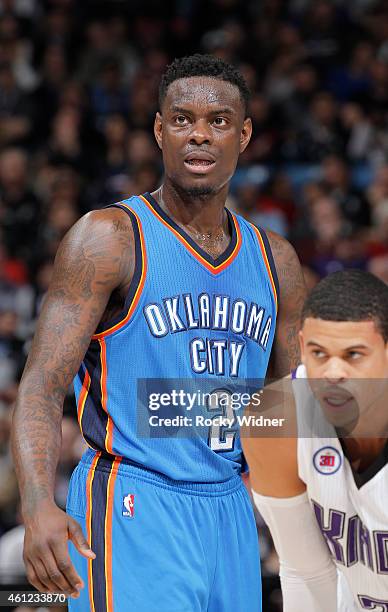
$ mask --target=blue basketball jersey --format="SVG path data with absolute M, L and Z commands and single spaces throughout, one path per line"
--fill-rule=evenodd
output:
M 214 404 L 212 393 L 231 398 L 236 389 L 240 394 L 245 390 L 247 381 L 264 381 L 275 331 L 278 287 L 273 259 L 266 234 L 240 217 L 227 211 L 232 240 L 227 249 L 216 261 L 199 247 L 162 209 L 149 193 L 114 204 L 130 216 L 135 238 L 135 271 L 122 314 L 97 329 L 75 379 L 79 423 L 85 440 L 91 448 L 176 480 L 194 482 L 222 482 L 241 471 L 242 455 L 237 419 L 231 410 L 231 402 Z

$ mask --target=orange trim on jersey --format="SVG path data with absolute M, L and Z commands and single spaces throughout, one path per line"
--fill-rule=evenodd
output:
M 86 488 L 87 505 L 86 518 L 87 541 L 92 549 L 92 527 L 91 523 L 92 519 L 92 488 L 95 471 L 96 466 L 101 453 L 97 452 L 90 467 L 87 479 Z M 87 562 L 88 566 L 88 586 L 90 606 L 90 611 L 95 612 L 94 598 L 93 593 L 93 559 L 88 558 Z
M 81 391 L 79 396 L 77 410 L 77 414 L 79 425 L 81 430 L 81 434 L 83 435 L 82 424 L 82 420 L 85 404 L 89 391 L 91 380 L 90 376 L 87 370 L 86 370 L 84 379 Z
M 113 612 L 113 594 L 112 563 L 112 523 L 113 513 L 114 491 L 114 487 L 119 465 L 121 461 L 121 457 L 116 457 L 112 464 L 107 486 L 107 491 L 106 496 L 107 500 L 105 520 L 105 557 L 104 561 L 105 567 L 106 601 L 106 612 Z
M 101 404 L 108 417 L 106 429 L 105 444 L 106 451 L 113 455 L 112 445 L 113 441 L 113 423 L 112 419 L 109 414 L 107 407 L 107 369 L 106 350 L 106 346 L 105 339 L 101 338 L 98 341 L 100 345 L 101 374 L 100 378 L 101 398 Z
M 273 292 L 276 306 L 276 312 L 278 308 L 278 298 L 276 288 L 270 264 L 268 258 L 266 250 L 263 239 L 258 229 L 252 223 L 251 225 L 255 232 L 258 239 L 263 258 L 267 271 L 269 277 Z
M 134 296 L 126 316 L 116 324 L 104 331 L 93 335 L 91 340 L 97 340 L 105 337 L 120 329 L 129 321 L 135 310 L 143 290 L 147 272 L 147 259 L 144 236 L 140 220 L 135 211 L 127 205 L 121 202 L 120 205 L 126 208 L 136 217 L 139 232 L 142 257 L 142 263 L 141 261 L 142 270 L 140 280 Z
M 214 274 L 218 274 L 228 267 L 236 257 L 241 247 L 242 242 L 241 233 L 236 217 L 231 213 L 237 236 L 236 244 L 232 252 L 226 260 L 217 266 L 214 266 L 198 253 L 180 233 L 162 218 L 144 196 L 139 196 L 149 209 L 165 227 L 167 227 L 198 261 L 208 270 Z
M 77 408 L 77 416 L 82 437 L 90 449 L 95 450 L 89 443 L 85 438 L 82 426 L 82 420 L 85 406 L 86 402 L 89 392 L 91 381 L 90 375 L 86 369 L 83 385 L 80 394 L 78 401 Z

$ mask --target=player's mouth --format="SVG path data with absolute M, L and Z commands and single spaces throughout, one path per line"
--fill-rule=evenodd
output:
M 205 174 L 211 170 L 215 164 L 215 159 L 207 153 L 191 153 L 187 155 L 184 160 L 185 167 L 191 172 L 197 174 Z
M 344 395 L 345 394 L 328 394 L 323 396 L 323 400 L 326 406 L 332 411 L 340 411 L 348 407 L 349 403 L 354 399 L 352 395 L 348 394 Z

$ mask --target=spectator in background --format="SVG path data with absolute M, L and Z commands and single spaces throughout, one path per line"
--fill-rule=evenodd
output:
M 384 114 L 386 110 L 388 102 L 388 61 L 381 59 L 375 59 L 371 65 L 371 86 L 365 101 L 365 103 L 372 113 L 380 113 Z
M 130 178 L 132 182 L 131 189 L 133 189 L 133 193 L 142 193 L 149 192 L 153 185 L 158 184 L 161 180 L 161 173 L 159 164 L 149 161 L 151 162 L 142 162 L 135 167 L 132 172 Z M 126 190 L 125 195 L 128 195 L 128 190 Z
M 36 31 L 34 34 L 34 39 L 36 57 L 39 62 L 47 47 L 54 45 L 58 45 L 63 48 L 67 60 L 70 64 L 74 58 L 75 41 L 74 18 L 75 6 L 72 6 L 72 0 L 68 2 L 62 0 L 58 3 L 54 1 L 45 6 L 42 14 L 36 25 Z
M 0 146 L 15 144 L 27 144 L 30 136 L 32 127 L 34 106 L 31 98 L 19 88 L 15 80 L 10 62 L 2 58 L 0 52 Z
M 56 43 L 52 43 L 45 48 L 40 72 L 41 76 L 40 82 L 34 93 L 34 98 L 37 110 L 37 121 L 35 125 L 34 138 L 39 144 L 44 142 L 49 135 L 51 123 L 56 113 L 64 87 L 66 86 L 69 76 L 65 50 L 62 45 Z
M 91 108 L 95 115 L 96 126 L 102 131 L 107 116 L 115 113 L 127 115 L 129 111 L 129 97 L 128 92 L 122 84 L 122 77 L 120 64 L 118 60 L 113 57 L 107 57 L 100 65 L 99 73 L 97 81 L 91 88 Z
M 297 126 L 302 126 L 310 107 L 313 97 L 317 92 L 318 81 L 317 74 L 313 66 L 306 63 L 301 63 L 294 66 L 290 78 L 290 88 L 286 95 L 279 101 L 283 111 L 285 123 Z
M 242 164 L 263 163 L 267 163 L 277 160 L 280 136 L 279 122 L 274 109 L 264 94 L 256 93 L 251 97 L 249 109 L 249 114 L 252 120 L 253 130 L 253 137 L 249 147 L 245 151 L 241 161 Z
M 84 151 L 81 140 L 81 115 L 78 109 L 66 107 L 61 107 L 54 117 L 52 123 L 52 130 L 49 141 L 48 157 L 53 164 L 71 166 L 83 172 L 87 171 L 86 170 L 84 159 Z
M 30 40 L 24 36 L 21 26 L 21 22 L 16 16 L 7 11 L 0 19 L 0 38 L 1 52 L 5 61 L 9 62 L 17 85 L 20 90 L 27 93 L 36 87 L 38 80 L 38 76 L 32 65 L 32 45 Z
M 356 44 L 351 55 L 349 63 L 343 67 L 343 65 L 337 66 L 335 63 L 329 71 L 327 80 L 328 88 L 337 99 L 342 102 L 351 101 L 360 101 L 364 100 L 371 88 L 371 69 L 374 53 L 373 45 L 366 40 Z
M 265 80 L 265 92 L 269 99 L 274 103 L 282 103 L 291 95 L 293 87 L 293 73 L 296 67 L 302 63 L 306 57 L 306 49 L 299 30 L 294 26 L 289 23 L 280 23 L 275 35 L 275 40 L 274 57 L 273 61 L 269 64 L 267 76 Z
M 108 34 L 108 25 L 100 19 L 93 19 L 86 25 L 84 33 L 85 39 L 85 44 L 79 59 L 78 72 L 77 77 L 84 83 L 89 86 L 96 82 L 99 76 L 101 64 L 111 57 L 113 53 L 112 42 Z
M 349 169 L 345 161 L 340 156 L 331 155 L 324 158 L 322 164 L 323 177 L 322 184 L 329 195 L 337 201 L 345 218 L 355 227 L 366 226 L 370 224 L 370 212 L 368 202 L 362 194 L 352 186 Z
M 351 162 L 368 161 L 373 162 L 378 151 L 376 151 L 377 146 L 375 129 L 371 121 L 365 113 L 363 109 L 359 104 L 352 102 L 348 102 L 342 106 L 340 113 L 345 142 L 345 151 L 346 155 Z
M 41 244 L 41 252 L 54 256 L 61 240 L 65 234 L 74 222 L 80 215 L 83 208 L 82 204 L 80 188 L 80 179 L 78 174 L 73 168 L 66 166 L 61 166 L 58 169 L 48 193 L 45 208 L 45 215 L 41 218 L 39 240 Z
M 18 379 L 24 361 L 23 346 L 23 342 L 18 336 L 19 317 L 15 311 L 9 308 L 5 310 L 4 306 L 0 311 L 0 394 L 7 398 L 12 397 L 15 390 L 14 385 Z
M 130 172 L 138 164 L 151 162 L 152 163 L 160 163 L 159 153 L 151 133 L 144 130 L 134 130 L 130 132 L 127 145 L 127 151 L 128 167 Z
M 53 257 L 49 255 L 44 255 L 38 260 L 31 264 L 31 295 L 29 316 L 26 322 L 28 326 L 28 332 L 23 335 L 29 339 L 32 337 L 34 331 L 36 320 L 40 312 L 43 300 L 47 291 L 52 276 L 53 266 Z
M 388 164 L 383 166 L 377 171 L 374 179 L 367 191 L 367 198 L 371 211 L 371 220 L 378 233 L 382 228 L 383 233 L 382 238 L 388 235 L 385 229 L 388 223 Z
M 364 244 L 360 236 L 353 232 L 352 228 L 346 222 L 338 202 L 332 197 L 327 195 L 316 198 L 310 205 L 308 222 L 310 227 L 309 233 L 310 237 L 305 242 L 301 239 L 300 246 L 304 253 L 308 253 L 305 263 L 321 278 L 336 271 L 346 268 L 365 268 L 367 259 Z
M 330 154 L 342 154 L 344 147 L 344 139 L 340 127 L 338 112 L 339 109 L 335 99 L 329 92 L 319 92 L 313 96 L 308 113 L 304 120 L 297 136 L 298 140 L 298 159 L 309 162 L 318 162 L 322 161 L 324 157 Z
M 111 48 L 119 59 L 121 67 L 122 81 L 124 85 L 129 87 L 136 71 L 139 65 L 139 60 L 138 55 L 135 49 L 130 43 L 131 38 L 129 32 L 129 23 L 119 15 L 113 15 L 108 24 L 108 31 L 106 37 Z
M 250 180 L 246 180 L 237 187 L 236 194 L 237 212 L 246 218 L 256 226 L 259 226 L 267 230 L 270 229 L 286 237 L 288 230 L 288 226 L 286 208 L 289 206 L 283 198 L 284 194 L 287 198 L 286 192 L 282 192 L 281 186 L 277 194 L 271 183 L 266 187 L 260 184 L 258 180 L 253 178 Z
M 340 61 L 348 47 L 348 43 L 349 29 L 341 28 L 340 15 L 335 6 L 330 0 L 317 0 L 306 5 L 306 13 L 302 29 L 309 60 L 313 63 L 322 78 L 324 78 L 333 63 Z
M 385 255 L 377 256 L 370 259 L 368 263 L 368 268 L 367 266 L 368 271 L 375 275 L 386 283 L 388 284 L 388 254 Z
M 27 268 L 20 260 L 9 258 L 5 244 L 0 240 L 0 312 L 9 312 L 15 314 L 18 322 L 17 335 L 18 339 L 25 339 L 29 333 L 24 330 L 30 319 L 32 299 L 31 288 L 27 281 Z M 18 355 L 16 350 L 15 358 L 18 362 L 23 359 L 23 355 Z M 19 370 L 15 364 L 15 371 Z M 0 387 L 2 383 L 0 376 Z
M 27 260 L 32 254 L 38 223 L 40 211 L 40 203 L 30 187 L 29 183 L 27 154 L 20 148 L 7 148 L 0 155 L 0 195 L 2 210 L 2 224 L 4 240 L 9 254 Z
M 106 180 L 115 175 L 124 173 L 126 169 L 126 151 L 128 139 L 128 125 L 124 116 L 119 114 L 114 114 L 107 117 L 104 125 L 103 132 L 105 140 L 105 146 L 106 150 L 104 163 L 105 169 L 105 178 Z
M 259 198 L 259 208 L 264 211 L 269 210 L 277 211 L 283 218 L 283 223 L 285 230 L 281 235 L 288 235 L 290 229 L 296 218 L 296 207 L 295 198 L 291 182 L 287 174 L 280 172 L 274 174 L 269 180 L 262 193 Z
M 139 130 L 145 129 L 148 133 L 152 131 L 155 114 L 157 107 L 150 104 L 150 100 L 155 100 L 156 98 L 153 92 L 153 84 L 145 73 L 139 71 L 135 76 L 131 93 L 130 110 L 129 116 L 131 129 Z
M 371 209 L 371 216 L 372 226 L 367 237 L 367 248 L 369 257 L 368 270 L 383 280 L 388 283 L 388 165 L 384 165 L 378 170 L 372 182 L 367 191 L 367 196 Z
M 318 185 L 312 184 L 307 191 L 306 205 L 304 210 L 300 212 L 300 217 L 292 235 L 294 245 L 297 251 L 302 256 L 302 264 L 309 267 L 319 274 L 319 276 L 323 276 L 323 266 L 321 262 L 326 262 L 332 257 L 335 245 L 345 230 L 344 219 L 338 204 L 333 198 L 328 197 L 324 190 Z

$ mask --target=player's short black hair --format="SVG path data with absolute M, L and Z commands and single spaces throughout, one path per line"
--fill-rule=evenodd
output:
M 388 285 L 369 272 L 354 269 L 336 272 L 327 276 L 315 286 L 305 301 L 302 311 L 302 324 L 307 317 L 318 318 L 329 321 L 374 321 L 385 342 L 388 342 Z
M 250 90 L 245 80 L 239 70 L 217 57 L 207 54 L 194 54 L 194 55 L 177 58 L 168 66 L 161 80 L 159 88 L 159 106 L 161 109 L 169 87 L 175 80 L 182 78 L 188 78 L 196 76 L 201 76 L 212 77 L 229 82 L 236 86 L 239 90 L 246 115 L 250 96 Z

